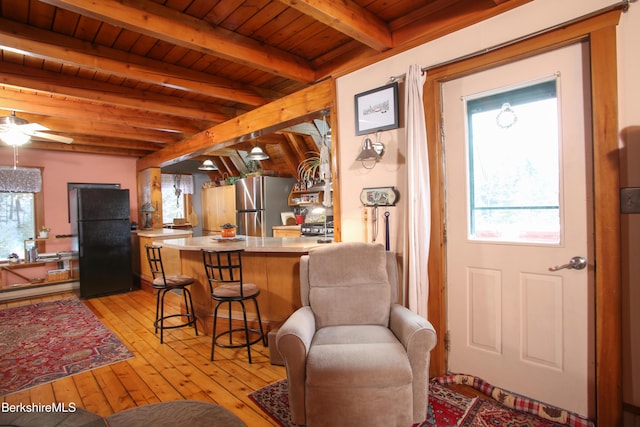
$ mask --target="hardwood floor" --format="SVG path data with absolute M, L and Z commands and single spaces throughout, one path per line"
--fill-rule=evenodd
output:
M 147 292 L 139 290 L 134 292 L 91 299 L 83 301 L 122 341 L 136 355 L 132 359 L 64 378 L 51 383 L 8 395 L 1 399 L 11 404 L 34 403 L 75 402 L 77 406 L 104 416 L 130 408 L 152 403 L 182 399 L 191 399 L 217 403 L 235 414 L 250 426 L 277 426 L 248 396 L 249 392 L 286 377 L 285 367 L 270 365 L 268 348 L 258 344 L 252 346 L 253 365 L 248 364 L 246 349 L 230 349 L 216 348 L 216 360 L 210 363 L 211 337 L 202 335 L 196 337 L 192 327 L 165 331 L 164 339 L 165 343 L 161 345 L 152 327 L 155 308 L 155 296 Z M 74 295 L 69 293 L 0 303 L 0 308 L 25 305 Z M 177 306 L 181 301 L 174 295 L 171 302 Z

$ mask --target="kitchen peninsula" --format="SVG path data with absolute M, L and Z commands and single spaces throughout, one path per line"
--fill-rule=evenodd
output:
M 133 240 L 134 244 L 132 250 L 139 255 L 134 261 L 134 272 L 139 275 L 143 282 L 149 283 L 153 280 L 148 261 L 146 252 L 145 245 L 158 244 L 163 244 L 166 239 L 189 237 L 193 234 L 192 230 L 182 229 L 159 228 L 148 230 L 139 230 L 136 232 L 138 239 Z M 163 251 L 163 263 L 166 274 L 179 274 L 181 269 L 178 251 L 169 249 Z
M 261 291 L 258 301 L 263 324 L 268 330 L 277 327 L 301 305 L 299 278 L 299 258 L 313 248 L 320 245 L 315 237 L 284 238 L 243 236 L 238 239 L 224 240 L 216 236 L 197 237 L 170 239 L 156 242 L 164 247 L 179 251 L 182 273 L 194 277 L 195 283 L 191 288 L 196 315 L 203 324 L 207 334 L 211 334 L 213 305 L 202 260 L 201 249 L 227 250 L 232 249 L 244 249 L 243 262 L 243 278 L 245 282 L 255 283 Z M 255 313 L 251 303 L 246 306 L 250 318 L 255 319 Z M 234 318 L 241 318 L 241 313 L 234 312 Z

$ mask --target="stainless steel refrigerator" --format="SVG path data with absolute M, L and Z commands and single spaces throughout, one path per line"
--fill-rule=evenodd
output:
M 296 180 L 292 178 L 286 178 L 263 176 L 257 176 L 240 179 L 235 181 L 237 218 L 238 234 L 261 237 L 273 237 L 272 226 L 282 225 L 281 213 L 291 211 L 288 205 L 288 196 Z
M 131 254 L 131 234 L 129 196 L 129 190 L 88 188 L 78 188 L 71 190 L 69 196 L 71 231 L 73 235 L 73 250 L 78 253 L 80 282 L 79 293 L 81 298 L 90 298 L 105 295 L 130 291 L 133 285 Z

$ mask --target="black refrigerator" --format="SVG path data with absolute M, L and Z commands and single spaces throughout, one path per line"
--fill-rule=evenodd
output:
M 80 298 L 89 298 L 131 291 L 133 286 L 131 252 L 131 238 L 129 190 L 94 188 L 74 188 L 69 195 L 71 230 L 73 237 L 73 250 L 78 253 L 80 282 L 79 293 Z

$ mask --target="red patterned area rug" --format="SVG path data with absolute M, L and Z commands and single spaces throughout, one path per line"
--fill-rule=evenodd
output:
M 450 377 L 440 377 L 431 381 L 429 387 L 429 402 L 425 421 L 413 427 L 452 427 L 456 426 L 471 427 L 544 427 L 592 425 L 591 423 L 583 424 L 574 424 L 569 422 L 559 423 L 543 418 L 531 413 L 507 407 L 496 401 L 475 397 L 469 397 L 450 389 L 443 384 L 454 384 Z M 266 386 L 248 395 L 259 407 L 282 427 L 297 427 L 289 421 L 288 390 L 287 379 Z
M 5 395 L 53 381 L 63 377 L 115 363 L 134 357 L 133 353 L 77 298 L 68 298 L 59 300 L 0 310 L 0 397 Z
M 420 427 L 438 427 L 455 426 L 475 400 L 435 383 L 431 383 L 430 387 L 429 404 L 427 418 L 423 423 L 416 425 Z M 282 427 L 297 427 L 289 421 L 288 390 L 288 384 L 286 379 L 265 386 L 249 395 L 249 397 L 266 413 Z
M 451 384 L 462 384 L 474 388 L 495 400 L 478 399 L 468 411 L 463 420 L 458 425 L 467 427 L 496 426 L 528 426 L 537 427 L 558 426 L 581 427 L 594 427 L 594 423 L 588 419 L 572 412 L 496 387 L 480 378 L 471 375 L 459 374 L 452 374 L 435 378 L 431 381 L 444 385 Z

